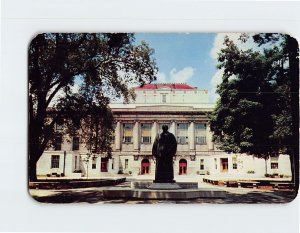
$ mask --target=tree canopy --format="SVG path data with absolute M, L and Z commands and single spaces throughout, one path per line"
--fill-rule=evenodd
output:
M 46 33 L 35 36 L 29 47 L 29 63 L 28 67 L 29 83 L 29 169 L 30 179 L 36 179 L 36 163 L 45 149 L 51 145 L 56 136 L 55 127 L 59 123 L 65 125 L 63 134 L 75 134 L 80 128 L 82 140 L 96 153 L 105 152 L 109 154 L 111 150 L 110 145 L 111 141 L 113 117 L 109 108 L 110 101 L 117 98 L 123 98 L 126 103 L 134 97 L 134 92 L 130 89 L 130 85 L 143 85 L 156 79 L 157 68 L 153 56 L 154 51 L 144 42 L 138 45 L 134 45 L 134 34 L 120 33 Z
M 217 59 L 219 63 L 218 68 L 223 70 L 222 82 L 217 86 L 217 92 L 220 97 L 214 110 L 210 116 L 210 121 L 211 129 L 214 133 L 213 140 L 219 144 L 220 148 L 228 152 L 240 153 L 244 153 L 266 158 L 282 153 L 286 153 L 292 155 L 297 155 L 297 146 L 299 113 L 297 114 L 299 91 L 296 84 L 299 80 L 299 70 L 298 45 L 294 38 L 287 35 L 279 34 L 258 34 L 253 37 L 257 48 L 262 45 L 269 45 L 262 49 L 254 49 L 242 50 L 227 37 L 224 39 L 225 48 L 221 49 Z M 298 70 L 293 64 L 298 66 Z M 292 156 L 291 160 L 295 160 Z

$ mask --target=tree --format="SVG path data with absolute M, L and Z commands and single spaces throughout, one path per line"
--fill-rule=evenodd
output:
M 258 46 L 265 45 L 264 51 L 242 50 L 226 36 L 224 43 L 226 47 L 220 51 L 218 58 L 219 63 L 218 68 L 224 70 L 221 84 L 217 88 L 217 92 L 220 96 L 216 106 L 210 117 L 211 130 L 214 132 L 213 141 L 220 143 L 220 148 L 228 152 L 243 153 L 260 157 L 266 158 L 277 155 L 281 153 L 286 153 L 290 155 L 291 166 L 293 171 L 297 170 L 298 165 L 294 163 L 298 155 L 298 128 L 299 115 L 293 111 L 298 107 L 299 90 L 295 81 L 298 82 L 299 78 L 299 60 L 296 66 L 298 66 L 298 72 L 295 72 L 293 63 L 297 62 L 298 57 L 298 46 L 291 46 L 291 42 L 296 40 L 287 35 L 277 34 L 258 34 L 253 37 Z M 247 36 L 243 35 L 242 40 L 247 41 Z M 293 173 L 293 182 L 297 176 Z M 295 56 L 291 60 L 291 53 Z M 296 178 L 296 187 L 298 187 L 298 183 Z
M 134 35 L 125 33 L 93 33 L 89 34 L 71 33 L 44 33 L 36 36 L 32 41 L 29 47 L 29 66 L 28 70 L 29 78 L 29 180 L 36 180 L 36 164 L 46 148 L 52 145 L 57 135 L 54 127 L 62 123 L 65 127 L 61 135 L 74 134 L 80 129 L 81 135 L 88 147 L 96 153 L 106 152 L 109 156 L 111 150 L 110 145 L 113 118 L 109 107 L 110 99 L 123 98 L 126 103 L 135 96 L 128 85 L 143 85 L 156 79 L 155 75 L 157 71 L 156 65 L 152 56 L 154 52 L 144 41 L 139 45 L 134 45 Z

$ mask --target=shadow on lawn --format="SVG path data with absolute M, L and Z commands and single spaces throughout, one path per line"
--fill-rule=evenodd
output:
M 62 190 L 54 193 L 50 195 L 44 196 L 40 196 L 32 195 L 33 198 L 39 202 L 44 203 L 121 203 L 140 204 L 163 203 L 176 203 L 181 204 L 204 203 L 224 204 L 239 203 L 250 204 L 254 203 L 258 204 L 273 203 L 287 203 L 293 200 L 296 196 L 296 191 L 281 191 L 259 192 L 249 192 L 245 194 L 241 194 L 227 193 L 227 198 L 200 198 L 188 200 L 165 200 L 133 199 L 108 199 L 104 198 L 101 190 Z

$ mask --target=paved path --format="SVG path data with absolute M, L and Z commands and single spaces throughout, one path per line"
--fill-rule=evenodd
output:
M 295 192 L 291 191 L 275 191 L 259 190 L 244 188 L 233 188 L 217 187 L 210 184 L 200 183 L 199 188 L 204 188 L 219 189 L 227 191 L 227 197 L 223 199 L 211 198 L 201 198 L 190 200 L 129 200 L 121 199 L 107 200 L 103 198 L 102 191 L 106 187 L 92 188 L 85 188 L 62 190 L 30 190 L 31 195 L 39 202 L 48 203 L 97 203 L 101 204 L 110 203 L 124 203 L 137 204 L 160 203 L 217 203 L 221 204 L 234 203 L 284 203 L 289 202 L 293 200 L 295 196 Z M 119 187 L 130 187 L 130 182 L 126 182 L 119 185 Z

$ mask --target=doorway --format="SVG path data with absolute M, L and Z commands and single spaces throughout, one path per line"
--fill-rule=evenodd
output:
M 148 159 L 143 159 L 141 163 L 141 173 L 142 175 L 147 174 L 151 173 L 150 172 L 150 163 Z
M 228 172 L 228 158 L 221 158 L 220 162 L 221 160 L 221 172 Z
M 184 159 L 180 159 L 179 164 L 179 175 L 182 175 L 187 174 L 187 161 Z
M 108 158 L 101 158 L 101 172 L 108 172 Z

